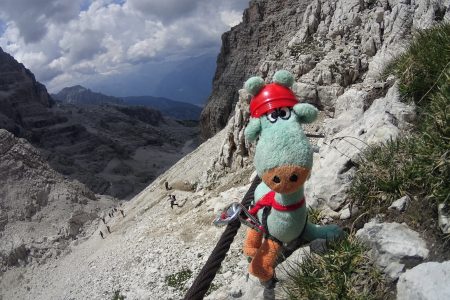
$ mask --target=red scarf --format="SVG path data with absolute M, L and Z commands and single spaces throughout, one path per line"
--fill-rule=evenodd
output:
M 277 202 L 275 198 L 275 192 L 271 191 L 258 201 L 256 203 L 254 207 L 249 210 L 250 215 L 256 215 L 258 211 L 262 208 L 266 206 L 270 206 L 276 210 L 281 211 L 292 211 L 297 209 L 301 207 L 305 204 L 305 198 L 303 198 L 296 203 L 289 205 L 283 205 Z

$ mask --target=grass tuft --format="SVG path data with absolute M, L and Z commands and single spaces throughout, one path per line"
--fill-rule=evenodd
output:
M 321 209 L 313 208 L 309 207 L 308 210 L 308 218 L 311 223 L 316 224 L 321 224 L 323 215 Z
M 435 91 L 437 87 L 448 81 L 442 75 L 449 66 L 450 60 L 450 23 L 442 23 L 432 28 L 423 30 L 416 32 L 413 39 L 406 52 L 398 57 L 387 69 L 386 73 L 395 75 L 400 81 L 399 90 L 404 95 L 405 99 L 413 101 L 421 106 L 426 104 L 428 99 L 426 95 Z
M 385 297 L 386 289 L 385 279 L 381 272 L 374 264 L 373 259 L 368 255 L 368 250 L 361 242 L 356 239 L 354 235 L 350 235 L 344 239 L 330 243 L 328 252 L 322 255 L 312 254 L 308 254 L 302 262 L 288 266 L 287 274 L 288 278 L 282 286 L 284 291 L 289 299 L 380 299 Z
M 184 290 L 184 286 L 187 280 L 189 280 L 192 276 L 192 272 L 191 270 L 187 268 L 183 268 L 182 270 L 176 273 L 169 275 L 168 274 L 165 278 L 165 283 L 169 286 L 174 288 L 178 290 Z
M 126 297 L 125 296 L 121 294 L 120 290 L 115 290 L 113 295 L 112 300 L 124 300 Z

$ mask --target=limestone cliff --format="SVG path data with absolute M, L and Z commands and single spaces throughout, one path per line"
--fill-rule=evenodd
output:
M 54 115 L 48 110 L 53 102 L 49 96 L 46 89 L 43 85 L 36 81 L 33 74 L 21 64 L 17 63 L 15 59 L 0 48 L 0 128 L 4 128 L 19 136 L 28 137 L 32 136 L 29 129 L 35 127 L 41 127 L 46 124 L 53 124 L 63 121 Z
M 205 138 L 213 135 L 226 125 L 231 112 L 238 100 L 238 91 L 248 77 L 260 73 L 258 69 L 262 61 L 268 58 L 277 59 L 284 51 L 285 46 L 294 35 L 301 23 L 303 14 L 310 0 L 263 1 L 259 0 L 254 0 L 249 3 L 249 8 L 244 11 L 242 23 L 234 27 L 230 31 L 223 34 L 221 51 L 217 59 L 217 66 L 213 82 L 213 90 L 201 115 L 202 134 Z
M 209 137 L 224 127 L 238 99 L 238 91 L 250 75 L 259 75 L 264 78 L 269 77 L 278 69 L 288 69 L 295 74 L 297 81 L 295 92 L 302 100 L 316 104 L 320 108 L 332 112 L 335 99 L 342 94 L 353 84 L 376 78 L 383 66 L 393 55 L 401 50 L 404 42 L 414 30 L 427 27 L 443 19 L 449 6 L 445 1 L 400 1 L 394 0 L 372 1 L 334 1 L 317 0 L 313 1 L 251 1 L 248 9 L 245 10 L 242 23 L 223 35 L 221 52 L 218 58 L 212 93 L 201 115 L 202 132 L 205 137 Z M 378 91 L 372 90 L 373 97 L 377 96 Z M 374 66 L 369 71 L 369 64 Z

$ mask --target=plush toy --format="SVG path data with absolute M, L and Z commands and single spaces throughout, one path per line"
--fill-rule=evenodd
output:
M 250 110 L 251 118 L 245 130 L 245 136 L 250 142 L 254 141 L 259 137 L 256 147 L 254 162 L 257 173 L 262 180 L 255 190 L 255 201 L 254 206 L 249 212 L 256 216 L 265 229 L 265 233 L 249 228 L 244 245 L 243 253 L 251 258 L 249 272 L 260 279 L 262 283 L 273 280 L 276 261 L 284 246 L 297 240 L 310 241 L 317 239 L 333 240 L 337 238 L 342 234 L 342 230 L 336 225 L 319 226 L 308 222 L 303 186 L 309 175 L 313 161 L 313 150 L 301 126 L 302 123 L 312 123 L 317 117 L 318 110 L 310 104 L 300 103 L 290 89 L 294 81 L 293 76 L 287 71 L 282 70 L 275 73 L 272 83 L 266 85 L 261 77 L 251 77 L 245 84 L 245 88 L 253 97 L 250 104 Z

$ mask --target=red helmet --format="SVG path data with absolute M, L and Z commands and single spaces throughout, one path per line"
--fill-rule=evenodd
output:
M 279 84 L 272 83 L 264 86 L 252 99 L 250 105 L 250 113 L 252 117 L 257 118 L 263 115 L 269 111 L 273 109 L 284 107 L 292 107 L 299 102 L 293 92 L 288 88 Z

